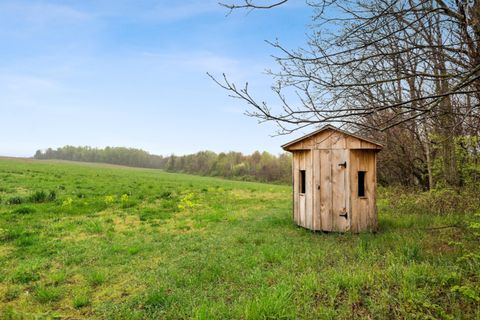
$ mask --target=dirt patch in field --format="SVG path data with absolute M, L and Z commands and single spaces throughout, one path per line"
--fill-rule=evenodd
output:
M 3 258 L 9 255 L 14 249 L 14 247 L 9 245 L 4 245 L 0 246 L 0 258 Z
M 283 199 L 285 195 L 286 194 L 282 192 L 264 191 L 254 191 L 242 189 L 234 189 L 236 190 L 229 191 L 228 194 L 230 196 L 234 199 L 266 199 L 270 200 Z
M 26 195 L 30 193 L 30 190 L 26 188 L 22 187 L 16 187 L 15 189 L 15 193 L 21 195 Z
M 75 233 L 69 233 L 61 238 L 61 240 L 66 241 L 84 241 L 91 238 L 98 237 L 98 235 L 88 233 L 84 232 L 77 232 Z
M 114 216 L 113 218 L 113 222 L 114 230 L 118 232 L 127 231 L 138 228 L 142 225 L 137 215 L 126 215 L 122 216 Z

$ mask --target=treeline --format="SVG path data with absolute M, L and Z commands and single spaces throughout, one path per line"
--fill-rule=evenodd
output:
M 78 147 L 70 146 L 66 146 L 55 149 L 49 148 L 43 151 L 41 150 L 37 150 L 34 156 L 35 159 L 53 159 L 86 162 L 94 162 L 114 164 L 134 167 L 153 168 L 163 168 L 165 160 L 162 156 L 152 155 L 145 151 L 140 149 L 120 147 L 107 147 L 103 149 L 89 147 L 89 146 Z
M 57 149 L 38 150 L 34 155 L 34 159 L 52 159 L 87 162 L 98 162 L 136 167 L 161 169 L 171 172 L 178 172 L 250 181 L 289 183 L 291 179 L 291 156 L 286 153 L 276 156 L 269 153 L 257 151 L 250 155 L 244 155 L 239 152 L 217 153 L 209 151 L 202 151 L 194 154 L 181 156 L 172 155 L 168 156 L 153 155 L 143 150 L 133 148 L 115 147 L 107 147 L 103 149 L 88 147 L 65 146 Z
M 164 169 L 168 171 L 179 172 L 239 179 L 251 181 L 272 182 L 291 183 L 291 156 L 286 153 L 276 156 L 266 152 L 259 152 L 257 151 L 250 155 L 244 155 L 240 152 L 216 153 L 209 151 L 203 151 L 195 154 L 183 156 L 171 156 L 166 158 Z
M 371 136 L 382 142 L 385 146 L 378 156 L 378 182 L 382 185 L 399 185 L 427 190 L 432 189 L 440 189 L 445 187 L 462 188 L 467 187 L 476 188 L 480 186 L 480 133 L 477 129 L 459 125 L 456 129 L 455 136 L 450 145 L 446 146 L 447 141 L 445 135 L 435 134 L 435 128 L 427 128 L 432 131 L 427 131 L 425 126 L 420 127 L 411 123 L 398 126 L 382 133 L 371 132 Z M 455 183 L 450 182 L 453 177 Z

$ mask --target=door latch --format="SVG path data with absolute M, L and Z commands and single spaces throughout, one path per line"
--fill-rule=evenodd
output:
M 337 165 L 345 168 L 347 167 L 347 162 L 346 161 Z
M 348 219 L 348 212 L 347 211 L 343 212 L 345 213 L 338 215 L 345 218 L 346 219 Z

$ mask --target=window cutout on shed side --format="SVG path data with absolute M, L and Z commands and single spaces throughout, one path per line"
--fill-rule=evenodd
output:
M 358 171 L 358 197 L 365 197 L 365 181 L 366 171 Z
M 305 183 L 306 177 L 306 170 L 300 170 L 300 188 L 300 193 L 303 194 L 305 193 L 306 187 L 306 181 Z

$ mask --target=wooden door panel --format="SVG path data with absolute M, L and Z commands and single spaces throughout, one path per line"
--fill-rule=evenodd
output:
M 321 225 L 320 189 L 321 183 L 320 160 L 321 155 L 320 154 L 320 150 L 313 150 L 312 168 L 313 170 L 313 183 L 312 187 L 313 191 L 312 193 L 313 199 L 313 230 L 322 230 Z
M 332 177 L 331 181 L 332 197 L 332 208 L 333 230 L 341 232 L 348 231 L 350 225 L 349 220 L 350 219 L 348 211 L 349 205 L 348 200 L 349 188 L 347 165 L 348 167 L 347 158 L 347 150 L 343 149 L 337 149 L 330 151 L 332 152 L 331 171 Z
M 318 191 L 320 195 L 319 198 L 319 208 L 321 229 L 325 231 L 332 231 L 332 206 L 331 172 L 331 168 L 330 164 L 331 158 L 331 150 L 319 150 L 320 158 L 318 163 L 320 176 L 320 190 Z

